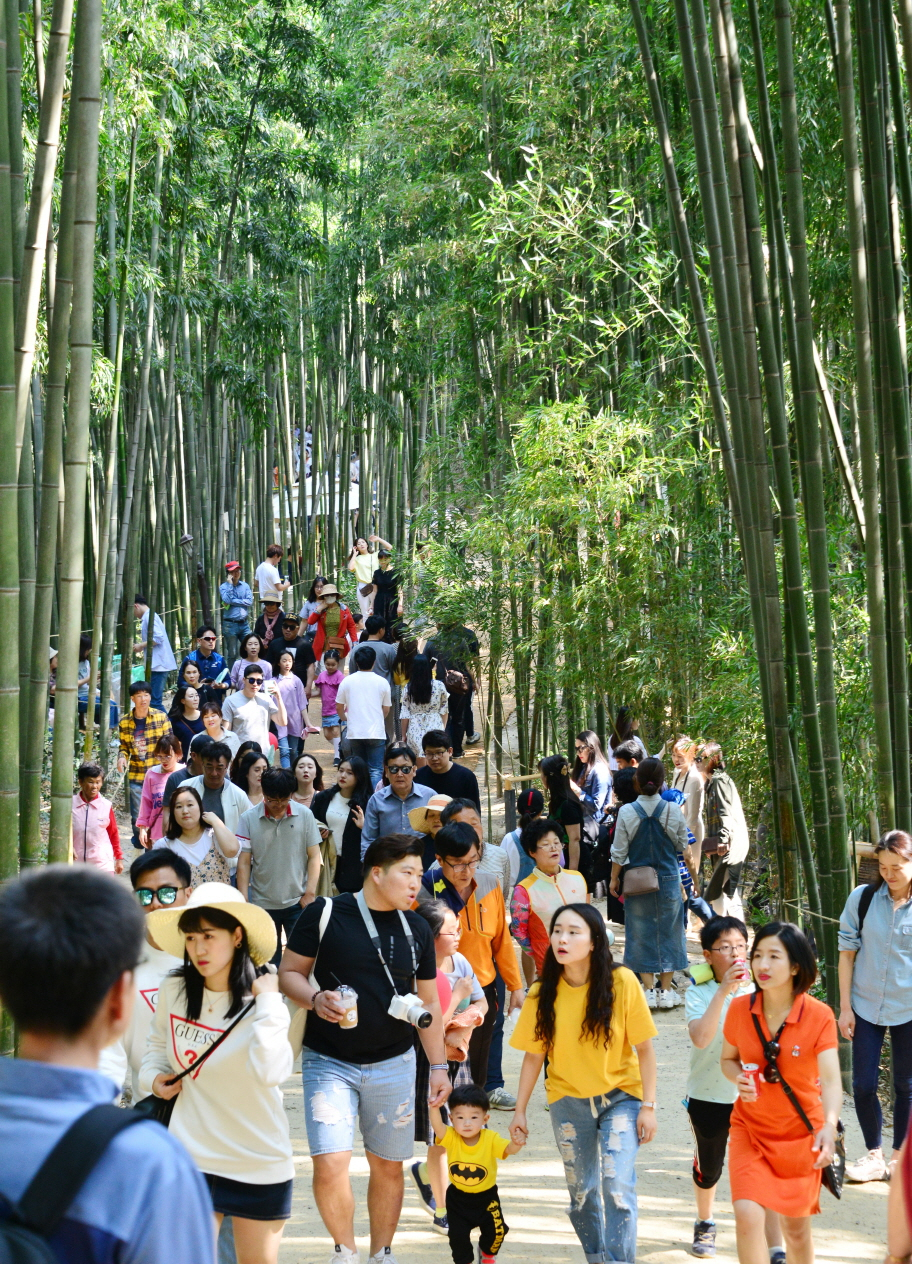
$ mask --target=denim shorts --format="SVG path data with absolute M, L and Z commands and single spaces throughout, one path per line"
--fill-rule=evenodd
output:
M 396 1057 L 373 1063 L 359 1064 L 347 1063 L 305 1048 L 301 1062 L 308 1144 L 312 1156 L 353 1150 L 356 1117 L 366 1151 L 388 1161 L 400 1162 L 411 1158 L 413 1153 L 416 1061 L 414 1048 Z

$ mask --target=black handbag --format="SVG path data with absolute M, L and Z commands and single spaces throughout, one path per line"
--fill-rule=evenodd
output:
M 144 1117 L 158 1121 L 168 1128 L 178 1096 L 167 1099 L 151 1094 L 134 1104 L 133 1109 Z M 197 1071 L 207 1059 L 223 1042 L 254 1007 L 256 999 L 252 999 L 242 1010 L 235 1019 L 192 1065 L 166 1081 L 167 1085 L 173 1085 L 189 1074 Z
M 840 1119 L 837 1123 L 834 1156 L 829 1166 L 822 1168 L 822 1182 L 836 1199 L 841 1199 L 845 1175 L 846 1158 L 844 1125 Z M 775 1065 L 779 1076 L 779 1083 L 807 1129 L 813 1136 L 816 1132 L 791 1087 L 785 1079 L 778 1064 L 778 1055 L 772 1056 L 769 1050 L 770 1042 L 766 1040 L 756 1014 L 752 1010 L 751 1015 L 755 1029 L 761 1041 L 766 1058 Z

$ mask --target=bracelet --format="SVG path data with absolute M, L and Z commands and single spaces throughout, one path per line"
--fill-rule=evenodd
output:
M 439 1070 L 448 1071 L 448 1063 L 443 1063 L 441 1064 L 430 1064 L 430 1070 L 435 1071 Z
M 655 1102 L 641 1101 L 641 1108 L 645 1108 L 656 1109 L 657 1103 Z
M 320 989 L 314 993 L 311 999 L 311 1008 L 312 1012 L 316 1012 L 316 1000 L 318 996 L 322 994 L 326 990 Z
M 888 1253 L 886 1259 L 893 1264 L 908 1264 L 908 1262 L 912 1257 L 907 1254 L 902 1257 L 898 1257 L 892 1254 Z

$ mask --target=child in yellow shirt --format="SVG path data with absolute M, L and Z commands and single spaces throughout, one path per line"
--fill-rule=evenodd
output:
M 508 1230 L 504 1222 L 496 1181 L 498 1160 L 517 1153 L 523 1144 L 507 1140 L 488 1128 L 490 1106 L 487 1092 L 472 1084 L 455 1087 L 447 1103 L 451 1125 L 444 1126 L 439 1107 L 430 1107 L 430 1116 L 436 1143 L 446 1151 L 449 1183 L 446 1193 L 448 1235 L 454 1264 L 474 1264 L 475 1257 L 470 1237 L 473 1228 L 480 1228 L 480 1264 L 493 1264 Z

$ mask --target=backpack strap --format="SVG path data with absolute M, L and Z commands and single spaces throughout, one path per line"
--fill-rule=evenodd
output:
M 863 928 L 864 922 L 874 895 L 878 888 L 877 884 L 870 883 L 866 885 L 860 897 L 858 908 L 858 925 L 857 932 L 860 937 Z
M 90 1174 L 115 1136 L 127 1127 L 147 1121 L 146 1117 L 134 1111 L 119 1108 L 111 1104 L 102 1104 L 89 1109 L 64 1132 L 37 1171 L 15 1209 L 16 1218 L 42 1236 L 51 1237 Z

